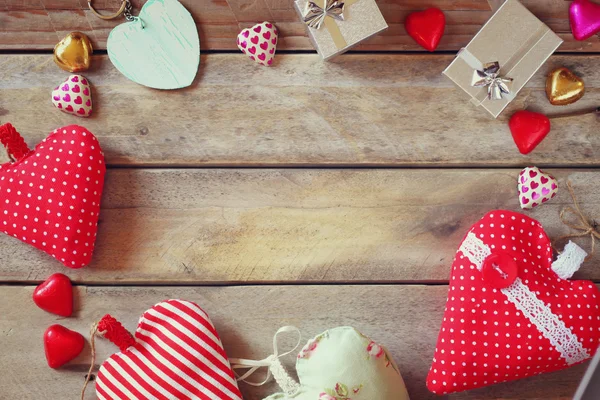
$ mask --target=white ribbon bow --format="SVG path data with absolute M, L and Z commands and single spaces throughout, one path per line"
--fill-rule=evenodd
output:
M 301 333 L 299 329 L 293 326 L 283 326 L 275 334 L 273 338 L 273 354 L 262 360 L 252 360 L 236 358 L 231 358 L 230 362 L 238 381 L 242 381 L 253 386 L 261 386 L 267 383 L 270 379 L 272 375 L 284 392 L 289 395 L 296 393 L 301 386 L 288 375 L 280 361 L 281 358 L 290 354 L 298 348 L 301 342 Z M 298 335 L 298 340 L 294 348 L 282 354 L 279 354 L 278 343 L 278 334 L 296 331 Z M 246 380 L 258 370 L 264 367 L 268 368 L 266 378 L 261 382 L 255 382 Z M 237 369 L 245 369 L 250 368 L 247 372 L 240 376 L 234 371 Z

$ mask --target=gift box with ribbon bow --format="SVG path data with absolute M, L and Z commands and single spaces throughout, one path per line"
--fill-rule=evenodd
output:
M 472 97 L 470 102 L 483 107 L 495 117 L 499 115 L 550 56 L 561 44 L 562 40 L 517 0 L 507 0 L 482 28 L 465 48 L 461 49 L 454 61 L 442 72 Z
M 364 40 L 385 30 L 388 26 L 379 9 L 375 0 L 295 0 L 295 6 L 303 21 L 307 26 L 309 36 L 319 54 L 323 59 L 327 60 L 348 50 L 355 45 Z

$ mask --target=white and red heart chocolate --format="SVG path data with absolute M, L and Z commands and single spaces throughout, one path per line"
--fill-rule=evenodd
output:
M 503 210 L 497 210 L 489 213 L 471 227 L 456 253 L 452 268 L 447 302 L 431 368 L 427 380 L 429 390 L 440 395 L 467 390 L 563 369 L 586 360 L 594 354 L 600 343 L 600 293 L 592 282 L 567 279 L 579 268 L 587 253 L 572 242 L 567 245 L 563 254 L 554 262 L 551 243 L 540 223 L 522 214 Z
M 272 23 L 264 22 L 251 27 L 253 28 L 244 29 L 238 34 L 237 41 L 238 48 L 252 60 L 264 66 L 271 66 L 273 62 L 278 38 L 278 30 Z
M 558 187 L 558 183 L 555 178 L 536 167 L 525 167 L 520 173 L 518 179 L 518 189 L 520 206 L 524 209 L 532 209 L 548 201 L 557 195 Z
M 91 90 L 88 79 L 81 75 L 70 75 L 67 79 L 53 90 L 52 95 L 52 101 L 55 106 L 62 111 L 68 113 L 82 117 L 89 117 L 92 112 L 92 107 Z

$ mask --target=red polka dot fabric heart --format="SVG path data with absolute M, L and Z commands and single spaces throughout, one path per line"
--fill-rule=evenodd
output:
M 0 192 L 2 196 L 0 203 L 0 230 L 47 253 L 60 261 L 67 267 L 78 268 L 85 266 L 90 262 L 94 248 L 105 173 L 104 157 L 97 139 L 82 126 L 71 125 L 56 130 L 30 151 L 24 141 L 12 125 L 6 124 L 0 127 L 0 140 L 13 160 L 0 166 Z
M 96 382 L 96 393 L 99 400 L 140 400 L 144 399 L 177 400 L 243 400 L 234 375 L 218 334 L 207 314 L 196 303 L 180 300 L 170 300 L 157 304 L 143 314 L 133 338 L 110 314 L 106 316 L 99 322 L 97 332 L 121 347 L 121 352 L 113 355 L 102 364 Z
M 447 303 L 432 365 L 427 380 L 428 390 L 441 395 L 518 379 L 562 369 L 581 362 L 591 357 L 600 343 L 600 328 L 599 291 L 590 281 L 568 281 L 584 260 L 586 253 L 571 241 L 556 261 L 552 262 L 552 249 L 550 241 L 539 222 L 518 213 L 500 210 L 489 213 L 472 227 L 461 244 L 453 263 Z

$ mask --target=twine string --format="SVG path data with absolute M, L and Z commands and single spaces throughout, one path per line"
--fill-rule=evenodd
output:
M 96 334 L 103 336 L 104 332 L 98 332 L 98 323 L 94 323 L 91 328 L 90 333 L 91 357 L 91 362 L 81 393 L 81 400 L 84 400 L 85 392 L 88 385 L 91 379 L 92 373 L 94 368 L 96 356 L 95 345 L 95 338 Z
M 85 391 L 91 379 L 93 369 L 94 369 L 96 357 L 95 340 L 96 335 L 107 339 L 119 347 L 122 352 L 136 343 L 135 339 L 122 325 L 122 324 L 109 314 L 106 314 L 99 322 L 92 325 L 90 333 L 91 361 L 90 368 L 86 377 L 81 393 L 81 400 L 84 400 Z
M 590 220 L 583 214 L 571 183 L 569 180 L 567 184 L 568 189 L 573 201 L 573 207 L 569 206 L 562 209 L 560 213 L 560 218 L 561 222 L 570 228 L 579 232 L 577 232 L 562 236 L 557 240 L 561 241 L 565 239 L 579 237 L 590 236 L 592 242 L 590 254 L 586 258 L 587 261 L 595 252 L 596 239 L 600 239 L 600 232 L 598 223 L 594 220 Z M 567 217 L 568 215 L 572 217 L 574 216 L 577 222 L 573 223 Z

